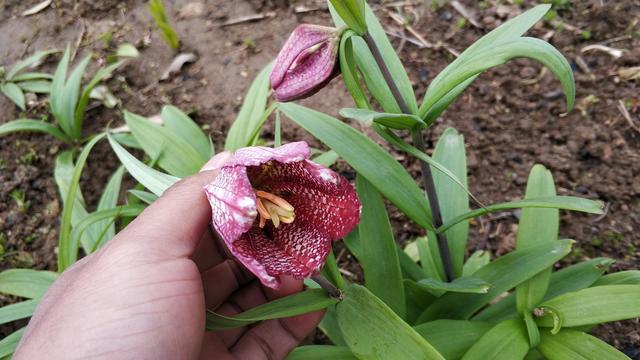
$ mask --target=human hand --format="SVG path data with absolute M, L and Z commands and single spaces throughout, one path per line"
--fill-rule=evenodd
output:
M 100 250 L 80 261 L 63 273 L 44 296 L 31 320 L 14 356 L 16 360 L 41 358 L 60 359 L 90 358 L 121 359 L 282 359 L 320 322 L 322 311 L 284 319 L 266 321 L 251 327 L 219 332 L 205 332 L 205 307 L 224 315 L 231 316 L 272 299 L 288 295 L 302 290 L 302 281 L 289 278 L 282 279 L 282 287 L 277 291 L 262 287 L 258 281 L 233 260 L 229 259 L 210 231 L 211 210 L 202 188 L 215 177 L 215 171 L 206 171 L 183 180 L 166 191 L 164 195 L 150 206 L 135 220 Z

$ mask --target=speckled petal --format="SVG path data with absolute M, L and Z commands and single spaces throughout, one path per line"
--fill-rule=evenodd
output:
M 263 180 L 259 186 L 282 196 L 295 208 L 296 222 L 304 222 L 315 228 L 327 233 L 331 240 L 337 240 L 342 238 L 352 231 L 359 222 L 361 206 L 354 188 L 346 179 L 331 170 L 311 161 L 306 161 L 288 164 L 274 164 L 268 168 L 267 172 L 262 174 Z
M 254 274 L 258 277 L 265 286 L 277 289 L 280 284 L 279 275 L 290 275 L 299 279 L 311 276 L 319 271 L 330 249 L 330 241 L 325 234 L 301 222 L 295 222 L 283 225 L 277 229 L 271 228 L 273 239 L 268 238 L 261 229 L 254 227 L 229 247 L 232 254 Z
M 231 244 L 243 234 L 250 229 L 257 215 L 255 194 L 246 172 L 246 168 L 242 166 L 226 166 L 221 168 L 219 174 L 212 183 L 206 185 L 204 189 L 212 209 L 212 223 L 214 228 L 227 245 Z
M 332 36 L 335 36 L 336 29 L 317 25 L 307 24 L 301 24 L 294 30 L 280 51 L 275 61 L 273 69 L 270 78 L 271 86 L 275 89 L 281 84 L 284 79 L 285 75 L 293 63 L 299 55 L 309 48 L 328 39 Z
M 238 149 L 235 153 L 232 159 L 228 160 L 225 166 L 235 166 L 239 165 L 246 166 L 257 166 L 272 161 L 276 161 L 282 163 L 287 163 L 298 162 L 308 158 L 309 156 L 309 148 L 306 142 L 302 141 L 298 142 L 294 142 L 283 145 L 277 148 L 263 147 L 249 147 Z

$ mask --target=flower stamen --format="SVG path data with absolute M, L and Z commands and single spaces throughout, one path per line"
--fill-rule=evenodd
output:
M 271 220 L 277 229 L 281 223 L 289 224 L 293 222 L 295 218 L 294 207 L 284 199 L 271 193 L 259 190 L 255 190 L 256 198 L 256 207 L 260 217 L 259 222 L 259 227 L 262 228 L 266 225 L 266 220 Z

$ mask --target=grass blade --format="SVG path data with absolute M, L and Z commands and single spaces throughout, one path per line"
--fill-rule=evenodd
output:
M 42 121 L 29 119 L 17 119 L 0 125 L 0 136 L 1 136 L 17 132 L 40 132 L 48 134 L 64 142 L 70 142 L 70 138 L 57 127 L 48 123 Z
M 53 282 L 57 279 L 58 274 L 54 272 L 29 269 L 11 269 L 0 272 L 0 293 L 31 299 L 40 298 L 44 295 Z
M 10 82 L 6 82 L 4 83 L 0 83 L 0 91 L 6 96 L 23 111 L 26 109 L 24 93 L 20 87 L 14 83 Z
M 5 307 L 0 308 L 0 325 L 8 323 L 17 320 L 29 317 L 33 314 L 40 300 L 38 299 L 32 299 L 24 301 L 4 306 Z

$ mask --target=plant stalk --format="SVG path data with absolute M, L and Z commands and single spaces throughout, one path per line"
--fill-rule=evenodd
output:
M 375 41 L 367 31 L 362 36 L 369 48 L 390 90 L 402 112 L 406 114 L 411 114 L 407 104 L 402 95 L 389 70 Z M 432 215 L 432 222 L 435 229 L 443 225 L 440 207 L 433 177 L 429 164 L 420 160 L 421 171 Z M 443 232 L 442 234 L 436 234 L 438 247 L 445 273 L 446 279 L 449 282 L 453 281 L 455 277 L 453 266 L 446 236 Z M 419 129 L 410 131 L 415 147 L 422 151 L 426 151 L 422 133 Z
M 341 300 L 343 299 L 343 295 L 342 291 L 335 286 L 328 280 L 324 276 L 320 275 L 315 275 L 310 278 L 314 281 L 331 297 Z

